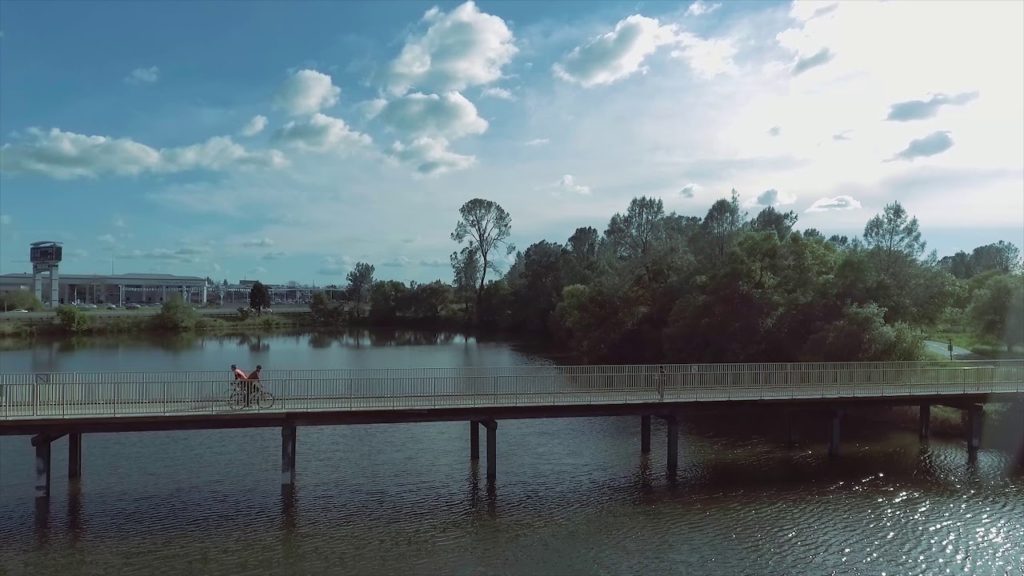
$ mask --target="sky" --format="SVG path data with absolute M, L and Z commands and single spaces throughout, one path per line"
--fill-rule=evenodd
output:
M 666 210 L 701 218 L 713 202 L 735 190 L 750 217 L 767 205 L 799 214 L 798 227 L 858 236 L 868 219 L 896 200 L 918 218 L 924 238 L 940 257 L 1001 239 L 1024 245 L 1024 2 L 699 2 L 316 2 L 1 2 L 0 7 L 0 273 L 29 272 L 28 244 L 41 239 L 64 242 L 63 273 L 155 272 L 278 282 L 341 284 L 357 260 L 373 263 L 377 278 L 424 281 L 452 278 L 448 257 L 458 247 L 451 237 L 461 204 L 477 196 L 496 201 L 512 215 L 512 240 L 521 250 L 540 240 L 564 242 L 579 225 L 604 229 L 610 217 L 641 195 L 663 199 Z

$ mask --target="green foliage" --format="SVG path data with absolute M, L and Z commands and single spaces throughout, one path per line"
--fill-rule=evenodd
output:
M 375 282 L 370 291 L 370 319 L 379 322 L 393 321 L 400 316 L 407 315 L 410 308 L 410 290 L 404 283 L 392 280 Z
M 923 340 L 905 324 L 887 325 L 884 319 L 884 310 L 872 304 L 865 306 L 850 306 L 845 309 L 841 317 L 813 335 L 808 341 L 805 347 L 802 359 L 808 361 L 847 361 L 851 360 L 878 361 L 919 360 L 923 352 Z
M 1024 276 L 999 274 L 992 276 L 980 287 L 974 291 L 968 313 L 970 320 L 980 334 L 1002 341 L 1009 352 L 1014 345 L 1024 342 Z
M 17 310 L 21 309 L 31 311 L 39 311 L 43 310 L 43 304 L 35 297 L 33 293 L 27 290 L 14 290 L 8 292 L 0 293 L 0 311 L 4 311 Z
M 755 218 L 751 223 L 751 228 L 756 231 L 770 232 L 774 232 L 779 239 L 784 239 L 789 235 L 798 218 L 796 214 L 790 211 L 783 213 L 777 211 L 770 206 L 763 209 Z
M 313 294 L 310 304 L 311 319 L 315 325 L 324 326 L 333 326 L 338 324 L 342 317 L 342 307 L 329 298 L 324 292 L 317 292 Z
M 865 227 L 864 240 L 868 248 L 874 250 L 884 261 L 884 265 L 887 269 L 900 260 L 908 259 L 915 260 L 920 257 L 924 250 L 926 243 L 922 240 L 917 219 L 909 217 L 905 210 L 898 201 L 885 206 L 882 214 L 876 216 L 869 220 Z
M 349 284 L 348 289 L 350 297 L 354 303 L 355 316 L 360 318 L 362 305 L 367 302 L 373 282 L 374 266 L 364 262 L 357 262 L 353 270 L 348 273 L 346 277 Z
M 263 309 L 271 308 L 271 299 L 267 287 L 257 280 L 251 287 L 249 296 L 250 308 L 256 311 L 257 315 L 261 314 Z
M 162 331 L 177 332 L 185 332 L 194 329 L 197 319 L 197 315 L 190 305 L 184 301 L 180 295 L 175 294 L 171 297 L 162 305 L 161 310 L 158 314 L 154 316 L 152 321 L 155 328 Z
M 453 287 L 455 295 L 464 306 L 465 313 L 468 319 L 471 304 L 475 299 L 481 277 L 481 265 L 477 251 L 467 246 L 458 251 L 451 254 L 450 259 L 454 275 Z
M 67 305 L 63 305 L 58 307 L 56 312 L 59 325 L 65 333 L 78 334 L 88 331 L 90 324 L 89 318 L 86 313 L 72 306 Z

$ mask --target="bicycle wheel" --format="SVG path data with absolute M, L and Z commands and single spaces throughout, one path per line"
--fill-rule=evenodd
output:
M 257 404 L 260 409 L 267 409 L 272 407 L 274 403 L 275 399 L 271 393 L 265 391 L 261 391 L 257 393 Z
M 245 394 L 242 390 L 234 389 L 231 393 L 228 402 L 229 407 L 233 409 L 239 409 L 244 408 L 245 404 Z

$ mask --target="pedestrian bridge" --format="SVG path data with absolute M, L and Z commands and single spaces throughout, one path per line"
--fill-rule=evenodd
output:
M 489 479 L 494 479 L 496 422 L 501 419 L 625 415 L 641 415 L 642 451 L 650 451 L 650 416 L 662 417 L 668 424 L 670 473 L 676 468 L 677 411 L 689 405 L 720 406 L 749 404 L 822 405 L 834 411 L 830 452 L 838 451 L 839 422 L 844 406 L 866 402 L 921 405 L 921 435 L 927 435 L 928 407 L 936 402 L 966 409 L 971 423 L 967 446 L 972 455 L 980 440 L 980 402 L 1024 400 L 1024 361 L 697 364 L 581 366 L 525 366 L 493 368 L 266 370 L 260 386 L 275 399 L 245 407 L 230 400 L 235 385 L 227 371 L 26 373 L 0 374 L 0 435 L 34 435 L 40 493 L 49 493 L 49 443 L 64 435 L 69 435 L 71 477 L 80 475 L 81 433 L 281 426 L 283 483 L 291 483 L 295 472 L 295 431 L 297 426 L 398 422 L 470 421 L 471 458 L 477 458 L 479 425 L 487 430 Z

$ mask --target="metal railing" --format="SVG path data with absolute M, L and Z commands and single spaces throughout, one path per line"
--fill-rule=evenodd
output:
M 244 411 L 278 412 L 384 410 L 445 408 L 729 401 L 734 400 L 834 399 L 902 396 L 1024 393 L 1024 360 L 999 361 L 810 363 L 571 366 L 527 366 L 496 368 L 356 369 L 264 371 L 261 386 L 277 398 L 270 409 L 254 406 Z M 228 400 L 235 383 L 225 371 L 193 372 L 97 372 L 0 374 L 0 422 L 12 420 L 229 413 L 235 409 Z

